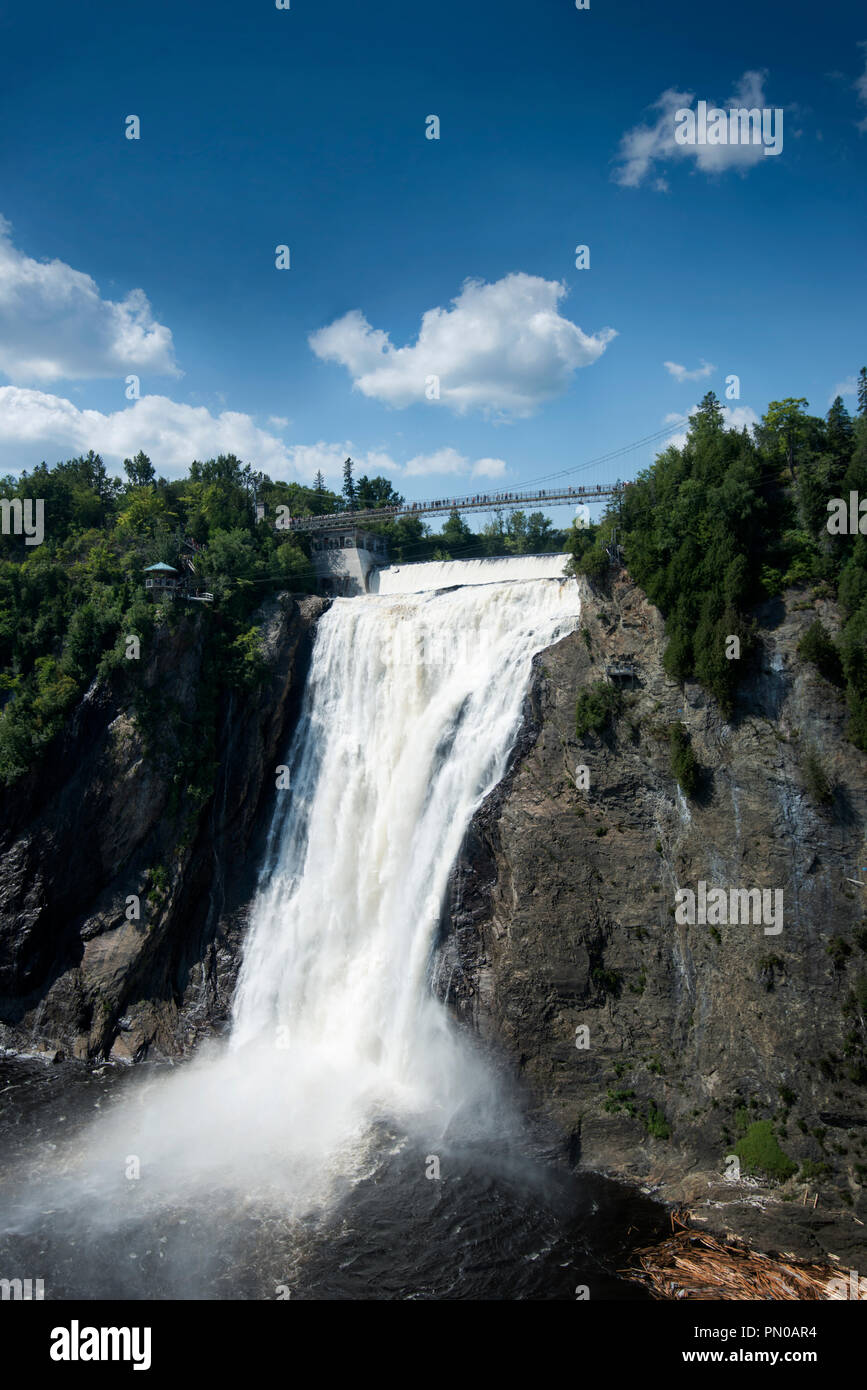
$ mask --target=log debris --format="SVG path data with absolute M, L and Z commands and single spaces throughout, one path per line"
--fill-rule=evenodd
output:
M 830 1281 L 840 1279 L 840 1271 L 831 1265 L 813 1264 L 771 1256 L 755 1251 L 736 1240 L 724 1241 L 689 1225 L 689 1211 L 672 1212 L 672 1235 L 659 1243 L 638 1249 L 632 1254 L 636 1264 L 620 1273 L 646 1287 L 654 1298 L 664 1300 L 737 1300 L 824 1301 L 839 1298 L 840 1294 L 829 1290 Z

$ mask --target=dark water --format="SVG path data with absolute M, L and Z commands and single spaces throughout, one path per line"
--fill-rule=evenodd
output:
M 567 1168 L 531 1137 L 507 1146 L 451 1145 L 440 1179 L 423 1178 L 424 1154 L 404 1136 L 381 1125 L 369 1174 L 339 1194 L 327 1210 L 301 1220 L 288 1218 L 279 1204 L 206 1188 L 179 1204 L 141 1210 L 136 1183 L 127 1183 L 129 1200 L 119 1199 L 116 1188 L 80 1204 L 55 1203 L 57 1154 L 99 1111 L 166 1069 L 153 1065 L 128 1068 L 4 1058 L 0 1068 L 0 1277 L 44 1279 L 46 1299 L 119 1299 L 573 1300 L 578 1285 L 587 1285 L 591 1299 L 644 1299 L 643 1290 L 619 1276 L 629 1249 L 662 1233 L 665 1216 L 660 1206 L 622 1186 Z

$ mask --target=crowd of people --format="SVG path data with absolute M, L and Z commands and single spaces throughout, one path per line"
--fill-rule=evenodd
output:
M 409 512 L 424 511 L 431 509 L 459 509 L 471 505 L 489 505 L 494 507 L 503 503 L 521 501 L 536 502 L 547 498 L 580 497 L 590 495 L 607 493 L 610 489 L 601 484 L 594 487 L 586 487 L 555 490 L 534 490 L 525 498 L 521 493 L 479 494 L 474 496 L 455 499 L 438 499 L 429 503 L 412 503 L 408 508 Z

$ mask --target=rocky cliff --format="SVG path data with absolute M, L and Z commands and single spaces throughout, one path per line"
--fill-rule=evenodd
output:
M 581 629 L 538 657 L 510 772 L 474 817 L 452 876 L 436 978 L 455 1013 L 522 1081 L 571 1159 L 691 1207 L 696 1219 L 769 1248 L 858 1266 L 867 1216 L 863 1184 L 867 1166 L 865 991 L 867 976 L 867 759 L 845 740 L 846 712 L 836 691 L 796 655 L 799 637 L 818 612 L 832 633 L 839 623 L 832 604 L 794 591 L 758 613 L 761 639 L 730 721 L 698 686 L 673 684 L 663 672 L 664 623 L 622 570 L 599 592 L 584 585 Z M 95 684 L 48 760 L 0 799 L 0 1042 L 19 1049 L 48 1048 L 72 1057 L 126 1060 L 183 1053 L 228 1016 L 241 941 L 274 795 L 274 774 L 295 719 L 315 622 L 326 602 L 283 595 L 260 613 L 267 678 L 255 695 L 224 695 L 217 713 L 217 758 L 211 791 L 200 801 L 177 773 L 179 728 L 195 743 L 208 615 L 192 614 L 161 631 L 141 677 L 176 713 L 159 755 L 147 750 L 139 722 L 110 686 Z M 675 916 L 675 893 L 703 882 L 710 888 L 768 888 L 783 893 L 782 931 L 759 924 L 683 924 Z M 635 663 L 607 728 L 577 736 L 576 696 L 626 660 Z M 687 797 L 675 779 L 669 733 L 675 723 L 686 728 L 701 769 L 698 789 Z M 728 1155 L 758 1134 L 780 1173 L 724 1178 Z
M 207 628 L 216 615 L 195 611 L 157 628 L 152 649 L 141 656 L 140 682 L 153 710 L 147 731 L 115 683 L 93 683 L 67 731 L 33 772 L 0 795 L 0 1041 L 17 1049 L 40 1048 L 79 1058 L 110 1056 L 125 1060 L 178 1054 L 226 1017 L 237 964 L 239 936 L 255 881 L 256 845 L 268 818 L 275 789 L 275 768 L 285 748 L 306 671 L 312 625 L 327 604 L 324 600 L 278 595 L 258 613 L 265 679 L 253 695 L 226 690 L 216 698 L 214 756 L 207 771 L 208 795 L 193 789 L 185 772 L 204 738 L 202 701 L 209 686 Z
M 796 655 L 797 640 L 818 612 L 832 632 L 839 623 L 831 604 L 793 592 L 759 612 L 761 641 L 730 722 L 699 686 L 674 684 L 663 672 L 664 623 L 622 570 L 601 593 L 584 587 L 582 629 L 539 657 L 511 772 L 475 815 L 452 879 L 438 976 L 456 1014 L 519 1068 L 542 1113 L 556 1125 L 573 1159 L 692 1206 L 697 1218 L 771 1248 L 856 1261 L 867 1218 L 867 1114 L 864 1107 L 867 958 L 867 759 L 845 740 L 846 709 L 834 689 Z M 676 921 L 675 893 L 703 881 L 710 887 L 782 889 L 782 931 L 754 924 L 688 925 Z M 575 697 L 626 658 L 636 663 L 609 728 L 578 738 Z M 688 799 L 673 777 L 669 730 L 682 722 L 701 766 L 699 789 Z M 776 1179 L 742 1169 L 740 1181 L 725 1181 L 726 1157 L 747 1137 L 781 1167 Z

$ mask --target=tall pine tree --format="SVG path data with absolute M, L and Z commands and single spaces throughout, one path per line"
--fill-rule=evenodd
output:
M 356 491 L 353 476 L 353 469 L 351 457 L 349 457 L 345 460 L 343 472 L 344 477 L 343 490 L 343 495 L 348 509 L 354 510 L 356 506 Z
M 837 467 L 846 470 L 855 444 L 855 434 L 852 419 L 841 397 L 837 395 L 826 415 L 827 429 L 827 443 Z

